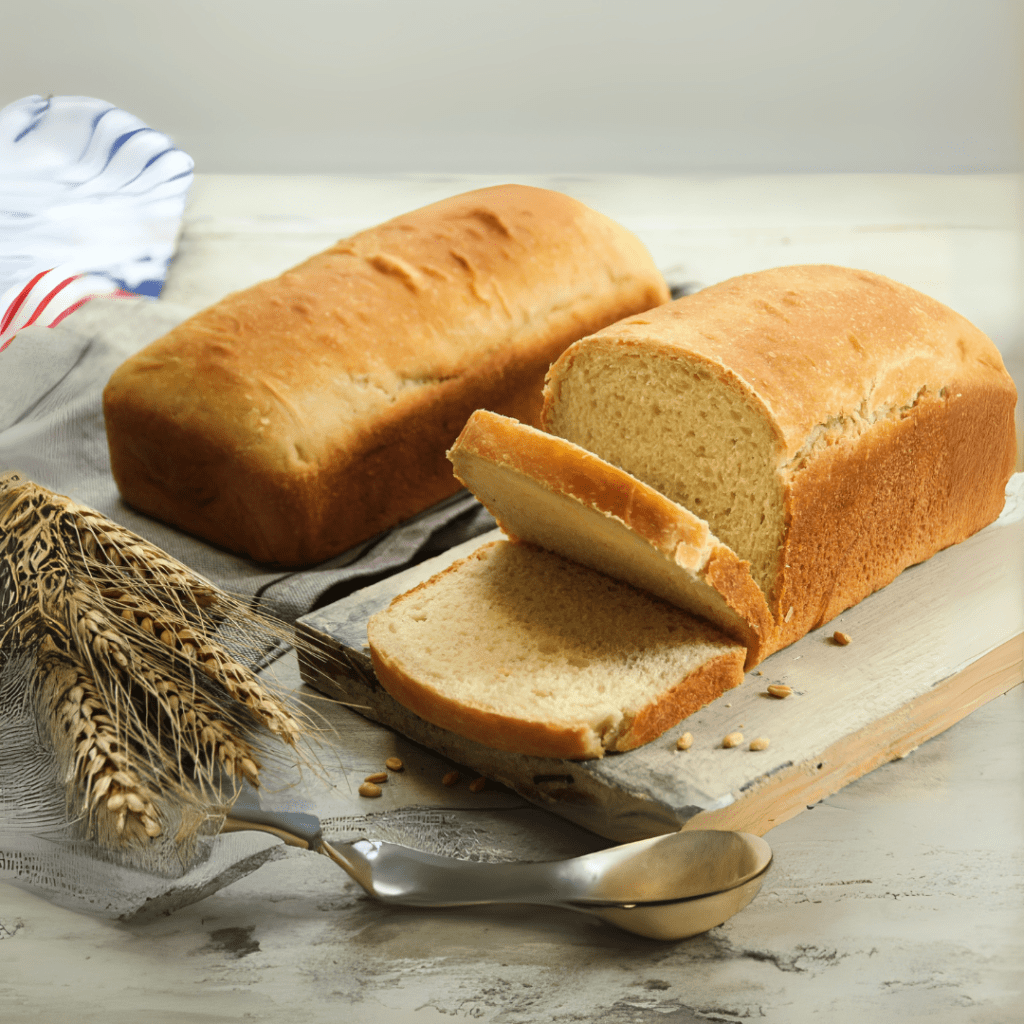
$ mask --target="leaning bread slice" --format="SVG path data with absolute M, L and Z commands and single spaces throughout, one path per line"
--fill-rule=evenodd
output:
M 483 547 L 392 602 L 368 622 L 369 647 L 377 677 L 393 698 L 431 723 L 494 748 L 542 757 L 585 759 L 601 757 L 606 750 L 627 751 L 648 742 L 743 680 L 744 649 L 704 622 L 633 587 L 532 545 L 499 541 Z
M 449 454 L 456 475 L 491 512 L 507 535 L 555 552 L 638 587 L 712 622 L 747 648 L 747 669 L 763 659 L 774 633 L 774 623 L 764 597 L 743 561 L 713 535 L 706 522 L 639 480 L 575 444 L 482 409 L 472 415 Z

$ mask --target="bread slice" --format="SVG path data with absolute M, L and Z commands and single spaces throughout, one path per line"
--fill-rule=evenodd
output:
M 543 757 L 588 759 L 641 746 L 742 681 L 745 649 L 700 620 L 637 589 L 532 545 L 499 541 L 483 547 L 392 602 L 368 622 L 369 647 L 378 680 L 395 699 L 431 723 L 497 749 Z
M 774 634 L 774 621 L 746 563 L 712 534 L 706 522 L 622 470 L 574 444 L 498 414 L 480 410 L 473 414 L 448 454 L 457 477 L 484 504 L 511 538 L 527 541 L 629 583 L 704 618 L 747 647 L 747 669 L 759 663 Z
M 778 626 L 771 647 L 789 644 L 894 579 L 903 569 L 978 531 L 998 516 L 1015 459 L 1013 411 L 1017 393 L 994 344 L 967 320 L 931 298 L 879 275 L 833 266 L 797 266 L 742 276 L 613 324 L 571 346 L 549 370 L 542 426 L 632 474 L 696 515 L 750 567 Z

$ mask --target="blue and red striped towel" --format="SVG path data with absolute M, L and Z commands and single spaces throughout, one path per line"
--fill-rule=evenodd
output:
M 0 354 L 26 325 L 53 326 L 95 295 L 159 296 L 180 228 L 186 195 L 193 178 L 193 160 L 161 133 L 108 102 L 87 97 L 48 97 L 30 96 L 0 109 Z

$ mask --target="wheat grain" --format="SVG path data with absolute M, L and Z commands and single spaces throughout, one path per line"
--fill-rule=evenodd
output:
M 691 732 L 685 732 L 676 740 L 676 748 L 679 750 L 687 750 L 692 746 L 694 738 Z

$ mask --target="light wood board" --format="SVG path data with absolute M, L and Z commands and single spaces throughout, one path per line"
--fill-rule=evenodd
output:
M 975 709 L 1021 682 L 1024 659 L 1024 474 L 1011 479 L 1000 520 L 966 541 L 906 571 L 890 585 L 757 667 L 742 684 L 641 749 L 585 762 L 532 758 L 496 751 L 426 723 L 391 699 L 376 681 L 367 655 L 365 626 L 368 617 L 392 599 L 491 538 L 480 538 L 300 619 L 301 627 L 329 653 L 325 663 L 302 662 L 304 680 L 324 693 L 360 707 L 360 712 L 608 839 L 623 842 L 684 827 L 742 829 L 759 835 L 884 763 L 904 756 Z M 782 701 L 766 694 L 768 683 L 788 684 L 794 693 Z M 739 748 L 722 748 L 723 736 L 740 730 L 747 740 Z M 675 740 L 686 730 L 695 736 L 691 749 L 678 752 Z M 771 741 L 766 751 L 750 751 L 749 740 L 764 735 Z M 830 639 L 837 628 L 854 639 L 842 648 Z

